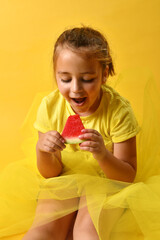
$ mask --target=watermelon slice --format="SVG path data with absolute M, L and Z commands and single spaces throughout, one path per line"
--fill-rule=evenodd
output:
M 83 123 L 82 122 L 78 114 L 74 115 L 69 116 L 66 122 L 65 126 L 63 130 L 62 135 L 65 141 L 65 143 L 72 144 L 77 144 L 83 142 L 84 140 L 79 139 L 78 136 L 82 134 L 81 130 L 84 129 Z

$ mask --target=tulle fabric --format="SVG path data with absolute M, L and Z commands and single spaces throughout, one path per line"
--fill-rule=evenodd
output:
M 137 137 L 137 154 L 138 164 L 137 175 L 134 183 L 128 183 L 107 179 L 97 168 L 96 163 L 91 163 L 90 158 L 90 154 L 85 154 L 78 159 L 78 149 L 75 148 L 75 153 L 71 156 L 69 153 L 65 155 L 66 163 L 64 170 L 61 176 L 55 178 L 45 179 L 39 174 L 36 165 L 35 145 L 38 138 L 36 130 L 32 127 L 35 119 L 37 109 L 42 98 L 47 93 L 38 94 L 25 121 L 22 129 L 25 137 L 22 147 L 25 153 L 26 158 L 8 165 L 0 175 L 0 238 L 26 232 L 30 228 L 45 224 L 87 206 L 91 217 L 99 236 L 99 240 L 106 240 L 108 236 L 108 228 L 112 229 L 110 237 L 111 240 L 160 240 L 160 234 L 160 146 L 160 113 L 158 109 L 158 105 L 160 101 L 160 95 L 152 77 L 147 71 L 140 69 L 136 69 L 123 72 L 115 82 L 109 83 L 126 98 L 128 98 L 132 105 L 137 118 L 141 126 L 141 130 Z M 36 206 L 39 201 L 39 207 Z

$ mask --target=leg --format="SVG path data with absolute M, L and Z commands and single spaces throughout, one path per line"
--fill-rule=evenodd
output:
M 68 235 L 69 231 L 73 224 L 76 216 L 76 212 L 71 213 L 61 218 L 59 218 L 51 222 L 51 218 L 49 220 L 44 217 L 45 215 L 49 216 L 50 214 L 50 217 L 54 215 L 54 213 L 58 212 L 63 209 L 64 204 L 69 205 L 70 203 L 68 202 L 69 200 L 64 201 L 60 201 L 54 200 L 48 199 L 50 200 L 39 200 L 37 206 L 35 219 L 31 228 L 23 238 L 22 240 L 54 240 L 52 239 L 59 240 L 66 240 Z M 72 204 L 77 202 L 77 199 L 73 199 L 75 200 L 70 200 Z M 67 239 L 69 240 L 72 238 L 71 237 Z
M 72 213 L 64 217 L 46 224 L 35 228 L 30 229 L 27 233 L 23 238 L 22 240 L 54 240 L 52 239 L 59 240 L 66 240 L 66 237 L 68 233 L 70 226 L 70 225 L 75 217 L 75 213 Z
M 99 222 L 99 228 L 100 236 L 102 236 L 102 239 L 109 240 L 113 229 L 116 224 L 124 211 L 124 209 L 118 208 L 113 208 L 109 209 L 103 209 L 100 215 Z
M 85 240 L 83 239 L 92 240 L 99 240 L 99 238 L 96 230 L 94 226 L 87 208 L 87 206 L 84 207 L 80 209 L 79 210 L 77 214 L 73 231 L 73 239 L 76 240 Z M 80 201 L 80 205 L 81 203 L 81 201 L 86 201 L 84 197 L 82 197 Z
M 70 226 L 66 240 L 73 240 L 73 230 L 76 217 L 77 213 L 77 211 Z
M 81 240 L 85 239 L 90 240 L 100 240 L 98 239 L 105 240 L 109 240 L 110 238 L 111 233 L 113 229 L 113 228 L 121 216 L 124 210 L 120 208 L 105 209 L 104 208 L 100 214 L 99 221 L 99 229 L 100 239 L 97 232 L 94 226 L 89 213 L 87 207 L 85 206 L 78 211 L 73 231 L 73 239 L 76 240 Z M 80 203 L 81 205 L 81 201 L 85 201 L 85 197 L 81 198 Z

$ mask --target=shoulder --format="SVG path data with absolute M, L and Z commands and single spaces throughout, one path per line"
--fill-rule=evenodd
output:
M 59 112 L 64 111 L 65 107 L 65 100 L 57 88 L 56 90 L 55 90 L 44 97 L 42 99 L 40 105 L 38 109 L 38 114 L 40 115 L 44 115 L 44 114 L 48 116 L 48 118 L 50 118 L 58 114 Z
M 108 101 L 108 105 L 107 116 L 109 128 L 109 133 L 112 140 L 112 142 L 121 142 L 135 136 L 139 131 L 140 130 L 137 121 L 130 103 L 127 99 L 122 96 L 115 90 L 109 86 L 104 86 L 104 91 L 103 89 L 104 94 L 104 98 Z
M 104 100 L 107 104 L 108 102 L 108 111 L 112 112 L 115 111 L 119 110 L 120 108 L 124 109 L 131 108 L 130 103 L 126 98 L 122 96 L 114 89 L 110 86 L 106 85 L 103 85 L 102 89 L 103 89 Z
M 36 121 L 34 124 L 34 126 L 38 131 L 45 132 L 46 132 L 54 129 L 58 131 L 62 130 L 57 127 L 61 124 L 58 124 L 60 118 L 61 120 L 63 116 L 65 111 L 65 100 L 63 97 L 60 93 L 58 89 L 55 90 L 44 97 L 43 97 L 40 105 L 37 112 L 37 116 Z
M 41 104 L 42 105 L 46 108 L 49 110 L 47 111 L 54 110 L 57 108 L 60 108 L 63 104 L 64 106 L 65 100 L 57 88 L 56 90 L 55 90 L 43 98 Z
M 61 95 L 58 89 L 56 89 L 50 93 L 44 97 L 43 97 L 42 101 L 46 102 L 47 105 L 51 105 L 56 102 L 60 100 L 62 96 Z

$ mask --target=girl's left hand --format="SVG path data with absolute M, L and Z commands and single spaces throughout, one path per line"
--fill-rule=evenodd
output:
M 85 140 L 85 141 L 79 144 L 81 150 L 83 150 L 91 152 L 96 160 L 100 160 L 104 158 L 106 154 L 107 149 L 106 148 L 104 144 L 103 138 L 102 138 L 101 134 L 97 131 L 93 129 L 84 129 L 83 128 L 82 133 L 79 137 L 81 140 Z

